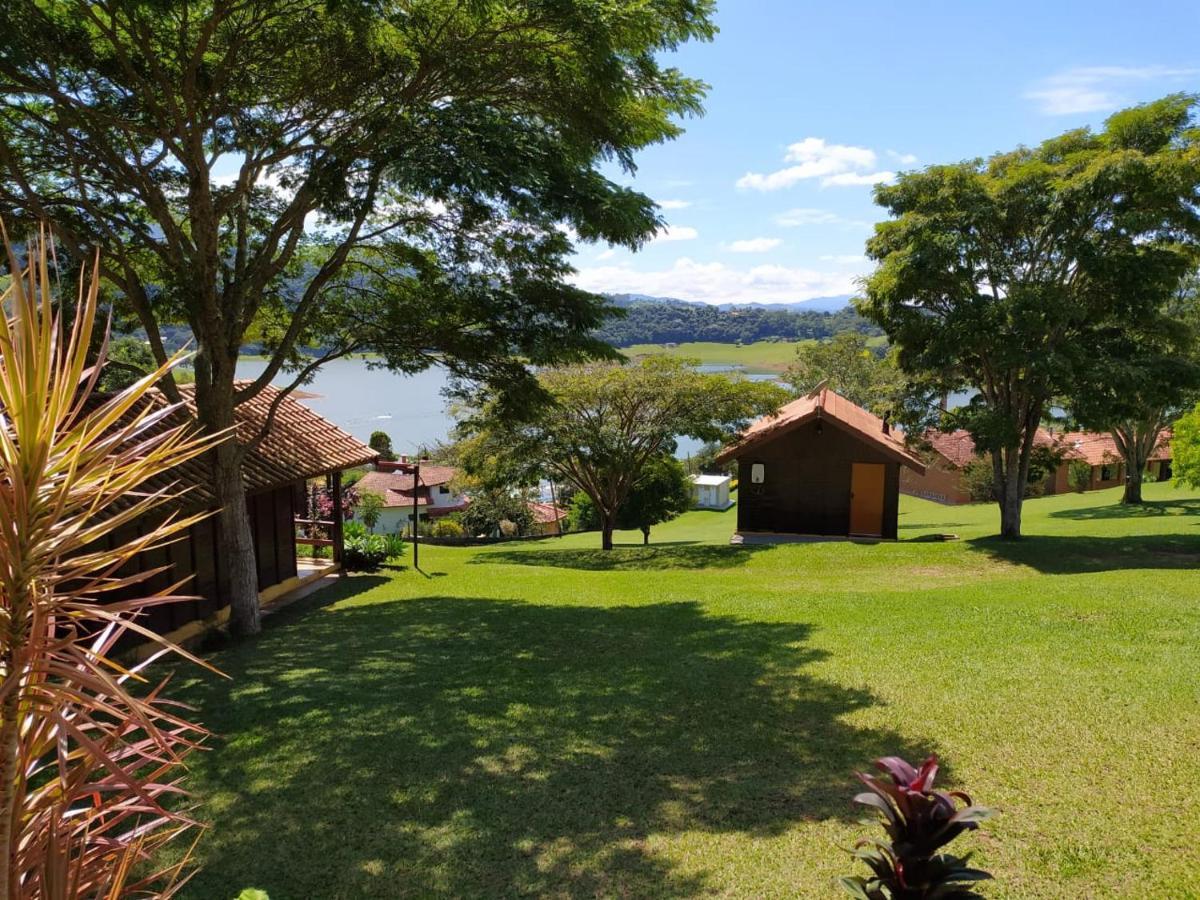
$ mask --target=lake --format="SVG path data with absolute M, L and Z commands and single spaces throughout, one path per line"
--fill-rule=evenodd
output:
M 371 368 L 363 359 L 339 359 L 326 364 L 303 390 L 317 396 L 300 401 L 365 444 L 373 431 L 382 430 L 391 437 L 395 451 L 401 454 L 415 454 L 419 449 L 447 439 L 454 423 L 447 409 L 443 392 L 449 382 L 449 374 L 437 367 L 414 375 L 397 374 L 381 368 Z M 258 359 L 243 359 L 238 363 L 238 378 L 255 378 L 265 370 L 266 362 Z M 699 449 L 699 442 L 680 438 L 677 455 L 683 458 Z M 707 365 L 699 367 L 703 371 L 731 371 L 729 366 Z M 291 376 L 282 373 L 273 382 L 282 386 L 290 382 Z M 775 375 L 747 375 L 751 380 L 771 380 Z

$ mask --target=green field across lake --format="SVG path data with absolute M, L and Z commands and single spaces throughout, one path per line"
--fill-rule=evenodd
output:
M 941 755 L 945 783 L 998 810 L 996 818 L 959 842 L 997 877 L 988 898 L 1193 896 L 1200 824 L 1200 570 L 1200 494 L 1155 483 L 1144 508 L 1120 507 L 1116 490 L 1028 501 L 1023 542 L 1000 543 L 994 506 L 947 507 L 903 497 L 897 543 L 834 542 L 742 548 L 728 546 L 736 513 L 693 512 L 654 530 L 649 549 L 631 532 L 613 553 L 601 552 L 594 534 L 472 549 L 425 547 L 420 571 L 402 567 L 358 575 L 270 617 L 262 636 L 211 656 L 231 680 L 194 675 L 182 693 L 219 737 L 191 766 L 198 816 L 214 825 L 197 847 L 204 868 L 184 892 L 191 898 L 229 898 L 248 885 L 279 899 L 317 897 L 836 897 L 833 879 L 856 870 L 844 848 L 877 829 L 859 824 L 852 773 L 882 754 Z M 921 539 L 942 532 L 961 538 L 944 544 Z

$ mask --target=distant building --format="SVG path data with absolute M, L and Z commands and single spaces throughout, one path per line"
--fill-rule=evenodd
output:
M 360 494 L 367 491 L 377 494 L 383 499 L 383 509 L 374 530 L 384 534 L 410 532 L 412 528 L 415 502 L 417 514 L 421 520 L 432 520 L 467 509 L 469 499 L 453 490 L 450 484 L 459 473 L 455 467 L 419 463 L 419 482 L 414 483 L 416 477 L 411 470 L 416 462 L 403 455 L 398 461 L 379 461 L 374 470 L 367 473 L 356 483 L 355 488 Z
M 692 490 L 692 504 L 695 509 L 726 510 L 733 506 L 735 502 L 730 498 L 731 477 L 727 475 L 715 475 L 702 474 L 691 476 Z
M 950 433 L 930 432 L 924 437 L 930 448 L 929 459 L 924 475 L 905 470 L 901 476 L 900 489 L 902 493 L 950 505 L 969 503 L 972 499 L 965 485 L 963 470 L 973 462 L 988 458 L 978 453 L 969 432 L 959 430 Z M 1125 484 L 1126 468 L 1111 434 L 1078 431 L 1059 433 L 1040 427 L 1035 437 L 1035 445 L 1059 449 L 1064 460 L 1047 478 L 1044 487 L 1045 494 L 1060 494 L 1073 490 L 1069 477 L 1071 462 L 1083 461 L 1091 467 L 1091 476 L 1085 490 L 1109 488 Z M 1170 431 L 1164 430 L 1147 466 L 1156 480 L 1166 480 L 1172 476 Z
M 567 509 L 552 503 L 537 501 L 531 501 L 528 505 L 533 516 L 534 523 L 532 533 L 543 535 L 554 535 L 562 533 L 566 527 L 566 520 L 569 514 Z
M 923 474 L 926 466 L 882 420 L 825 387 L 780 408 L 777 412 L 754 422 L 739 442 L 722 450 L 715 459 L 718 465 L 737 460 L 739 487 L 737 526 L 739 535 L 759 533 L 811 536 L 857 536 L 897 538 L 900 470 L 906 467 Z

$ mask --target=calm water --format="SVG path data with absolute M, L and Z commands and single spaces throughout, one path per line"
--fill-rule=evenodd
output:
M 318 396 L 301 402 L 365 443 L 373 431 L 382 430 L 389 434 L 396 452 L 414 454 L 420 448 L 448 438 L 454 422 L 447 410 L 443 393 L 450 379 L 444 370 L 434 368 L 415 375 L 405 375 L 369 368 L 365 360 L 341 359 L 329 363 L 319 370 L 313 382 L 301 389 Z M 265 369 L 266 363 L 258 360 L 242 360 L 238 366 L 238 377 L 256 378 Z M 698 450 L 699 442 L 684 438 L 679 441 L 678 456 L 683 457 Z M 700 367 L 704 371 L 730 371 L 729 367 L 709 365 Z M 282 386 L 290 382 L 290 376 L 280 374 L 274 382 Z M 771 380 L 773 375 L 749 375 L 751 380 Z

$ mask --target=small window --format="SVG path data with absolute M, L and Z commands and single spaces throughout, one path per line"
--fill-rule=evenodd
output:
M 1100 473 L 1100 481 L 1108 481 L 1114 478 L 1113 466 L 1109 465 L 1102 465 Z
M 448 486 L 443 484 L 439 486 L 439 494 L 446 495 L 450 493 L 450 490 Z

